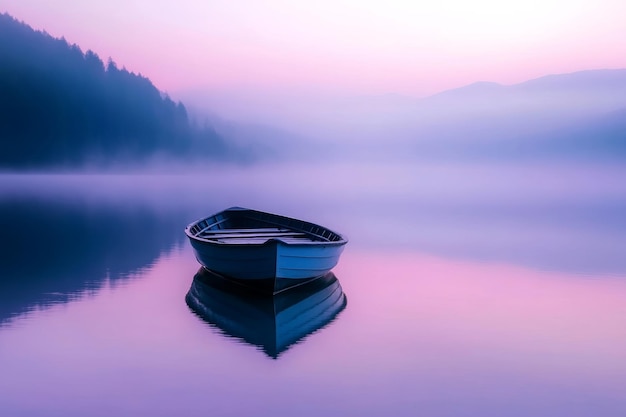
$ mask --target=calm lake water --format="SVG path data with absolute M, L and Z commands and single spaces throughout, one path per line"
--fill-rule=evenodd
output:
M 7 416 L 497 416 L 625 416 L 626 407 L 626 170 L 618 167 L 542 166 L 330 166 L 325 167 L 235 168 L 190 175 L 0 175 L 0 416 Z M 334 273 L 338 282 L 280 301 L 289 307 L 275 317 L 255 317 L 260 301 L 224 295 L 209 287 L 203 314 L 192 311 L 185 301 L 199 267 L 183 234 L 186 223 L 233 205 L 248 206 L 317 222 L 346 234 L 350 241 Z M 327 300 L 319 315 L 297 317 L 298 307 L 312 299 Z M 281 335 L 291 335 L 285 346 L 269 346 Z

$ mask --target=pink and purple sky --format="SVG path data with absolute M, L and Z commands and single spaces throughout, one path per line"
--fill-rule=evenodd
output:
M 92 49 L 105 60 L 110 56 L 121 66 L 149 77 L 163 91 L 174 92 L 195 89 L 221 90 L 238 89 L 267 90 L 282 88 L 309 91 L 327 91 L 362 94 L 394 93 L 421 96 L 483 80 L 510 84 L 549 74 L 601 68 L 626 68 L 626 0 L 477 0 L 403 1 L 331 0 L 305 1 L 269 0 L 260 1 L 162 0 L 118 0 L 98 1 L 59 0 L 0 0 L 0 12 L 6 12 L 34 27 L 77 44 L 84 50 Z

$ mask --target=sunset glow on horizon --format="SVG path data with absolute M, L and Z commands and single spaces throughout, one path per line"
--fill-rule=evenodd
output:
M 160 89 L 171 92 L 194 89 L 225 90 L 240 89 L 263 90 L 273 89 L 370 94 L 396 93 L 420 96 L 482 80 L 510 84 L 552 73 L 563 73 L 589 69 L 626 67 L 626 26 L 622 24 L 626 11 L 626 3 L 617 0 L 583 1 L 552 0 L 515 2 L 446 0 L 437 3 L 396 1 L 378 2 L 349 1 L 293 2 L 274 0 L 263 2 L 244 1 L 224 2 L 190 0 L 153 2 L 147 1 L 72 2 L 65 0 L 8 0 L 0 10 L 34 27 L 77 44 L 84 50 L 92 49 L 105 60 L 110 56 L 120 65 L 149 77 Z

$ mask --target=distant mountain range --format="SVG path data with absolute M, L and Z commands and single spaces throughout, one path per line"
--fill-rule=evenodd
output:
M 411 119 L 398 122 L 396 140 L 414 144 L 417 153 L 428 157 L 430 150 L 436 149 L 442 155 L 449 149 L 457 155 L 494 158 L 591 158 L 626 159 L 626 124 L 623 117 L 626 112 L 626 69 L 585 71 L 568 74 L 552 75 L 509 86 L 492 83 L 478 83 L 442 93 L 417 101 Z
M 564 74 L 553 74 L 511 85 L 504 85 L 492 82 L 478 82 L 458 88 L 444 91 L 426 98 L 426 100 L 444 96 L 481 96 L 492 93 L 547 93 L 552 94 L 565 93 L 569 94 L 576 91 L 585 93 L 602 91 L 609 92 L 616 90 L 624 92 L 626 75 L 626 69 L 600 69 L 582 71 Z
M 0 169 L 28 169 L 46 167 L 78 167 L 88 163 L 106 166 L 115 163 L 138 163 L 155 157 L 184 160 L 195 159 L 232 160 L 242 157 L 241 153 L 233 148 L 208 125 L 198 126 L 191 122 L 182 103 L 176 103 L 157 89 L 148 78 L 119 67 L 111 60 L 106 64 L 92 51 L 82 52 L 80 48 L 62 39 L 56 39 L 44 32 L 37 31 L 6 14 L 0 14 Z
M 249 120 L 290 132 L 295 136 L 312 138 L 311 143 L 325 143 L 317 151 L 327 157 L 343 158 L 365 154 L 375 158 L 385 155 L 419 158 L 566 158 L 577 157 L 624 159 L 626 135 L 622 116 L 626 111 L 626 69 L 602 69 L 551 75 L 508 86 L 490 82 L 480 82 L 423 98 L 415 98 L 393 94 L 373 96 L 344 96 L 316 94 L 309 95 L 243 92 L 214 94 L 195 92 L 182 95 L 197 108 L 211 109 L 225 117 L 235 120 Z M 288 141 L 282 151 L 287 152 L 289 147 L 300 141 Z M 317 149 L 311 148 L 310 156 Z
M 574 115 L 593 116 L 626 107 L 626 68 L 616 70 L 592 70 L 567 74 L 551 75 L 508 86 L 501 85 L 496 83 L 480 82 L 456 89 L 443 92 L 415 102 L 418 111 L 423 111 L 446 117 L 451 113 L 458 115 L 487 116 L 506 114 L 513 112 L 517 115 L 541 113 L 544 117 L 562 115 L 566 117 Z

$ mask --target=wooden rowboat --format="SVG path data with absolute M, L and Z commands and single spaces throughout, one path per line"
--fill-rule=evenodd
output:
M 343 236 L 324 227 L 305 221 L 249 209 L 234 207 L 196 221 L 186 227 L 185 232 L 189 239 L 199 263 L 206 268 L 228 278 L 244 281 L 260 289 L 274 293 L 326 274 L 336 265 L 347 241 Z

